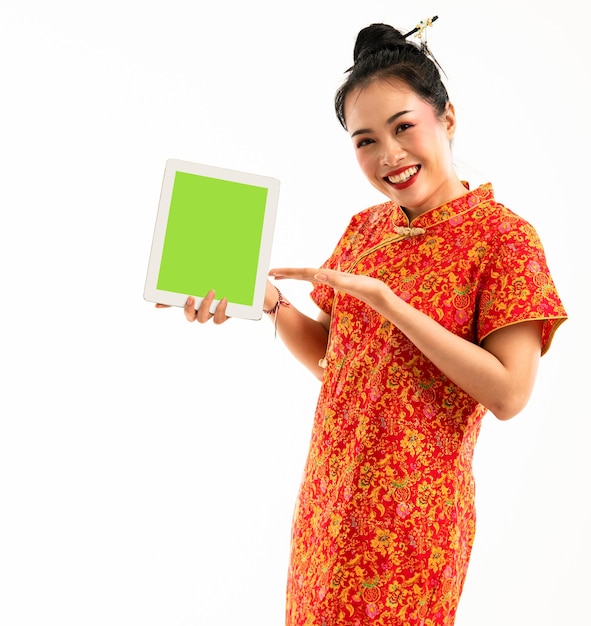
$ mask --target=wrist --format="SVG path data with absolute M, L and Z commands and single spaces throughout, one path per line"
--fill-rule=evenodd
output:
M 290 303 L 284 298 L 280 290 L 272 284 L 274 290 L 276 291 L 276 297 L 273 305 L 269 308 L 264 308 L 263 313 L 270 316 L 274 322 L 275 333 L 275 337 L 277 337 L 279 311 L 282 306 L 289 307 Z
M 263 306 L 263 311 L 266 312 L 272 310 L 275 306 L 278 300 L 279 296 L 279 291 L 277 287 L 272 283 L 268 282 L 267 284 Z
M 277 287 L 273 286 L 273 290 L 275 291 L 275 297 L 271 299 L 272 304 L 269 307 L 268 304 L 269 300 L 265 297 L 263 312 L 270 315 L 277 315 L 280 306 L 290 306 L 290 303 L 286 300 L 281 292 Z

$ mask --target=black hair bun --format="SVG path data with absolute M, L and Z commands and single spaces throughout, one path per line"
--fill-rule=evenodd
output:
M 392 49 L 409 44 L 401 32 L 389 25 L 380 23 L 374 23 L 362 29 L 358 34 L 354 48 L 354 63 L 357 63 L 359 59 L 366 55 L 381 49 Z

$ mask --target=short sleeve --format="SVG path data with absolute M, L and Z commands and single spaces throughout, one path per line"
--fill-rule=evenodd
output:
M 310 294 L 312 299 L 321 310 L 331 316 L 333 306 L 334 290 L 332 287 L 322 284 L 315 284 Z M 336 255 L 338 248 L 333 254 L 322 266 L 322 268 L 331 269 L 336 269 L 338 266 L 338 260 Z
M 485 267 L 480 283 L 477 325 L 477 335 L 479 344 L 492 332 L 506 326 L 525 321 L 539 320 L 544 321 L 542 335 L 542 355 L 548 350 L 555 331 L 567 316 L 548 268 L 544 251 L 537 233 L 531 225 L 521 220 L 516 224 L 510 226 L 505 223 L 499 224 L 499 241 Z
M 325 285 L 315 285 L 312 290 L 311 295 L 310 293 L 312 299 L 322 311 L 331 316 L 333 301 L 334 290 L 330 289 Z
M 351 250 L 351 242 L 355 240 L 356 236 L 363 224 L 367 215 L 367 210 L 353 216 L 344 232 L 340 238 L 331 256 L 322 264 L 321 268 L 332 269 L 338 269 L 343 261 L 346 260 Z M 313 287 L 310 296 L 320 309 L 331 316 L 333 305 L 334 291 L 332 287 L 325 285 L 318 284 Z

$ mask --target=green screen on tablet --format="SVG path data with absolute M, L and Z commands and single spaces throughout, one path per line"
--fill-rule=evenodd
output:
M 247 305 L 253 305 L 254 292 L 267 194 L 267 188 L 181 172 L 177 172 L 175 177 L 157 286 L 161 290 L 205 296 L 210 289 L 215 288 L 216 292 L 234 302 Z

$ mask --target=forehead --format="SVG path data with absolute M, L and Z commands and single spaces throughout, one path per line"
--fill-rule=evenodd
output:
M 344 107 L 345 119 L 349 129 L 351 124 L 361 122 L 365 124 L 365 120 L 378 119 L 385 116 L 387 118 L 401 111 L 421 112 L 434 114 L 432 106 L 423 99 L 403 81 L 396 79 L 380 79 L 354 89 L 348 94 L 345 100 Z

